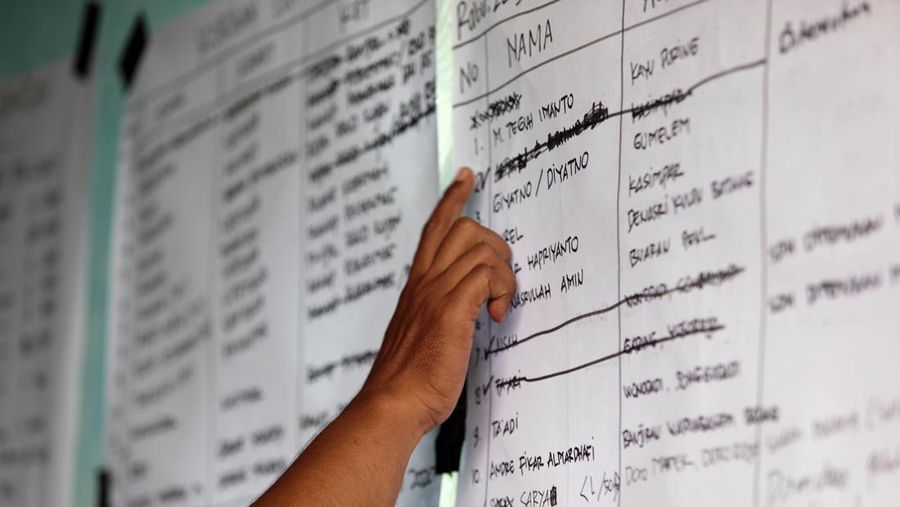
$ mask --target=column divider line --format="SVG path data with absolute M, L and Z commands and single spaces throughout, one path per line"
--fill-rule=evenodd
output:
M 217 198 L 219 194 L 218 190 L 220 182 L 219 167 L 216 163 L 222 156 L 218 155 L 213 160 L 210 177 L 212 197 L 210 201 L 211 219 L 207 246 L 211 255 L 207 270 L 209 278 L 208 283 L 209 288 L 207 306 L 209 324 L 207 382 L 207 451 L 210 458 L 207 463 L 206 486 L 205 494 L 207 501 L 207 505 L 215 505 L 215 438 L 217 425 L 216 396 L 216 374 L 217 370 L 216 359 L 217 355 L 218 331 L 214 308 L 216 297 L 216 266 L 218 258 L 216 254 L 215 241 L 218 231 L 218 208 Z M 221 135 L 222 124 L 218 113 L 214 113 L 214 132 L 213 137 L 216 144 L 216 153 L 221 154 L 219 142 L 225 137 Z M 222 67 L 218 66 L 216 70 L 216 96 L 222 96 L 224 89 Z
M 488 408 L 488 423 L 486 459 L 487 463 L 485 469 L 486 474 L 485 481 L 485 507 L 489 506 L 490 461 L 491 457 L 490 452 L 490 448 L 491 436 L 490 427 L 493 415 L 493 400 L 494 390 L 489 387 Z M 492 192 L 492 182 L 489 176 L 492 172 L 492 154 L 491 121 L 487 125 L 487 136 L 488 166 L 484 176 L 487 178 L 488 197 Z M 489 59 L 487 42 L 488 34 L 483 37 L 485 76 L 485 89 L 489 91 L 484 95 L 486 110 L 490 103 Z M 492 230 L 492 210 L 489 206 L 486 212 L 488 228 Z M 491 379 L 493 374 L 493 357 L 488 357 L 488 378 Z M 486 320 L 487 324 L 488 337 L 491 338 L 493 323 L 492 319 L 489 315 Z
M 619 115 L 619 129 L 616 194 L 616 241 L 617 281 L 617 301 L 621 301 L 622 297 L 621 254 L 621 196 L 622 174 L 623 130 L 624 115 Z M 620 436 L 622 432 L 622 357 L 620 353 L 617 360 L 618 366 L 618 430 L 616 437 L 618 452 L 618 464 L 619 486 L 617 505 L 621 506 L 623 489 L 622 482 L 622 441 Z M 619 111 L 624 110 L 624 50 L 626 2 L 622 0 L 620 43 L 620 92 Z M 621 304 L 617 309 L 618 352 L 622 351 L 622 317 Z
M 773 0 L 766 0 L 766 21 L 764 34 L 764 56 L 762 92 L 761 141 L 759 209 L 760 215 L 760 312 L 758 353 L 757 362 L 757 406 L 762 405 L 764 392 L 765 358 L 767 331 L 768 266 L 767 255 L 768 246 L 767 219 L 767 196 L 766 191 L 767 185 L 769 121 L 770 42 L 771 38 L 772 11 Z M 758 451 L 754 466 L 752 491 L 754 507 L 759 507 L 761 501 L 760 496 L 762 457 L 762 425 L 756 425 L 755 441 L 758 447 Z

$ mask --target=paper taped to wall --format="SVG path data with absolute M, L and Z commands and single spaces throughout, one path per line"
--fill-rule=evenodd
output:
M 900 322 L 896 310 L 900 287 L 900 7 L 897 1 L 659 0 L 607 2 L 574 0 L 539 2 L 458 1 L 454 26 L 453 156 L 456 164 L 479 169 L 473 216 L 502 235 L 512 247 L 519 286 L 507 323 L 481 322 L 468 380 L 469 415 L 458 505 L 889 505 L 899 497 L 900 410 L 895 360 L 900 352 Z
M 33 506 L 68 504 L 72 499 L 79 413 L 86 288 L 89 163 L 92 145 L 93 82 L 76 78 L 70 60 L 62 60 L 0 82 L 0 505 Z
M 109 453 L 115 505 L 238 505 L 250 502 L 287 467 L 300 449 L 350 401 L 364 380 L 402 287 L 421 226 L 438 196 L 434 113 L 434 3 L 420 1 L 364 2 L 219 1 L 154 31 L 131 88 L 120 160 L 111 338 Z M 409 464 L 399 502 L 403 505 L 437 505 L 438 483 L 433 476 L 434 455 L 430 436 L 423 441 Z

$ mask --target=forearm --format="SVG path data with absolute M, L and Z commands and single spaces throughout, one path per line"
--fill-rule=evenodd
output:
M 272 488 L 256 502 L 258 506 L 278 505 L 369 506 L 393 506 L 400 489 L 410 455 L 423 434 L 422 424 L 398 400 L 383 394 L 364 391 L 353 400 L 338 418 L 325 428 L 310 444 Z

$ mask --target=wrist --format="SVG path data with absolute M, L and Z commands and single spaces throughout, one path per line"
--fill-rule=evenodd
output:
M 416 398 L 414 394 L 387 387 L 371 387 L 365 386 L 350 404 L 360 405 L 364 412 L 385 422 L 397 433 L 408 436 L 414 441 L 413 446 L 427 433 L 434 427 L 434 422 L 423 405 Z

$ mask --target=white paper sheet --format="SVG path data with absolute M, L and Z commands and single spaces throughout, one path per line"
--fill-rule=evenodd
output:
M 276 2 L 246 1 L 216 2 L 155 31 L 129 97 L 128 114 L 123 123 L 111 324 L 108 460 L 113 470 L 114 505 L 227 505 L 248 503 L 281 473 L 307 441 L 355 394 L 365 377 L 403 283 L 420 228 L 437 197 L 433 84 L 433 4 L 429 2 Z M 433 452 L 427 439 L 410 463 L 399 504 L 436 505 L 438 484 L 432 480 Z M 354 287 L 387 277 L 393 282 L 364 294 Z M 340 300 L 332 313 L 315 309 L 333 298 Z
M 70 61 L 63 60 L 0 82 L 0 505 L 31 506 L 64 505 L 72 501 L 84 326 L 88 185 L 93 109 L 93 86 L 74 77 Z
M 454 48 L 454 163 L 479 170 L 479 187 L 472 214 L 505 237 L 513 249 L 519 288 L 508 323 L 481 322 L 468 381 L 468 425 L 458 505 L 895 505 L 900 497 L 900 388 L 897 381 L 900 325 L 896 310 L 900 287 L 900 97 L 900 3 L 893 1 L 804 1 L 648 0 L 628 2 L 566 1 L 457 3 Z
M 301 235 L 303 264 L 301 269 L 302 311 L 302 341 L 299 396 L 301 440 L 306 442 L 350 401 L 364 381 L 404 283 L 422 227 L 436 201 L 438 187 L 434 95 L 434 2 L 410 0 L 389 2 L 358 2 L 339 5 L 343 16 L 336 18 L 325 11 L 312 17 L 305 43 L 311 69 L 305 90 L 304 117 L 306 160 L 301 186 L 304 190 Z M 433 473 L 433 438 L 425 437 L 408 465 L 398 504 L 437 505 L 438 485 Z M 364 36 L 348 39 L 330 48 L 334 36 L 356 28 L 368 27 Z

